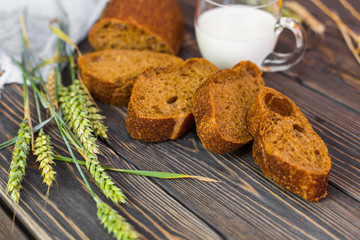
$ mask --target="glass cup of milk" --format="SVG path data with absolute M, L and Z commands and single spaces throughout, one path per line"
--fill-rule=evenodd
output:
M 295 20 L 291 18 L 281 17 L 281 10 L 282 0 L 197 0 L 195 14 L 195 29 L 196 37 L 200 52 L 204 58 L 214 63 L 221 69 L 226 68 L 230 68 L 242 60 L 249 60 L 257 64 L 263 71 L 272 72 L 286 70 L 300 61 L 305 51 L 305 33 L 301 25 Z M 284 28 L 288 29 L 295 35 L 295 49 L 289 53 L 280 53 L 274 52 L 278 37 Z

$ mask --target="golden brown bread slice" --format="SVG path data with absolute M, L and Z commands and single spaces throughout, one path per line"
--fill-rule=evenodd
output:
M 127 106 L 135 78 L 146 69 L 150 67 L 156 67 L 170 65 L 182 65 L 183 61 L 181 58 L 171 55 L 148 51 L 120 50 L 111 49 L 89 53 L 79 57 L 78 61 L 79 73 L 84 83 L 91 93 L 93 97 L 103 102 L 104 103 L 119 106 Z
M 292 114 L 296 114 L 293 116 L 303 116 L 301 112 L 299 111 L 297 106 L 288 98 L 284 95 L 273 89 L 266 86 L 256 97 L 252 106 L 249 110 L 247 116 L 247 124 L 250 134 L 255 137 L 259 125 L 262 117 L 266 112 L 272 111 L 276 112 L 284 116 L 289 116 Z M 297 109 L 295 112 L 293 107 Z
M 126 121 L 126 126 L 129 133 L 132 138 L 148 141 L 159 141 L 178 138 L 187 132 L 192 127 L 194 122 L 192 113 L 192 106 L 191 101 L 193 94 L 199 85 L 218 70 L 216 66 L 205 59 L 196 58 L 186 60 L 183 66 L 175 66 L 161 67 L 147 70 L 136 79 L 129 103 Z
M 252 133 L 255 137 L 253 148 L 253 156 L 255 161 L 261 168 L 264 174 L 272 179 L 277 183 L 285 188 L 309 201 L 317 202 L 323 199 L 327 194 L 327 185 L 331 166 L 331 162 L 326 145 L 313 129 L 307 119 L 293 101 L 277 91 L 270 88 L 264 88 L 259 94 L 252 106 L 247 117 L 247 121 Z
M 182 13 L 179 5 L 176 0 L 130 0 L 110 0 L 105 8 L 98 22 L 96 22 L 90 30 L 88 38 L 90 43 L 96 50 L 113 49 L 113 48 L 120 49 L 147 50 L 172 54 L 177 54 L 181 46 L 183 35 L 183 22 Z
M 253 63 L 249 61 L 242 61 L 231 69 L 222 70 L 210 77 L 205 83 L 200 86 L 194 95 L 193 100 L 193 113 L 195 118 L 197 134 L 205 148 L 215 153 L 226 153 L 235 150 L 253 139 L 248 130 L 246 124 L 246 114 L 257 94 L 265 85 L 261 75 L 261 70 Z

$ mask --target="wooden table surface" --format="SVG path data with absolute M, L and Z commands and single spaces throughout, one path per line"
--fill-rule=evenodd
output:
M 332 159 L 332 166 L 327 197 L 319 203 L 311 203 L 285 190 L 263 175 L 259 168 L 252 160 L 251 143 L 229 154 L 218 155 L 205 150 L 194 131 L 175 141 L 165 141 L 157 143 L 142 142 L 130 138 L 125 127 L 126 108 L 113 107 L 99 103 L 109 127 L 109 143 L 99 142 L 101 150 L 100 162 L 120 168 L 174 172 L 205 176 L 222 182 L 211 183 L 188 179 L 166 180 L 109 172 L 112 178 L 128 197 L 128 204 L 113 207 L 119 210 L 145 239 L 354 239 L 358 239 L 360 233 L 360 66 L 351 55 L 335 23 L 308 0 L 301 1 L 326 27 L 326 33 L 322 39 L 307 31 L 307 48 L 305 56 L 299 64 L 287 71 L 278 73 L 265 73 L 263 76 L 267 85 L 280 91 L 292 99 L 308 118 L 315 130 L 325 141 Z M 33 156 L 29 157 L 19 205 L 16 209 L 5 193 L 12 147 L 0 151 L 0 239 L 111 239 L 96 217 L 96 207 L 74 164 L 56 162 L 55 170 L 57 183 L 51 188 L 48 201 L 44 201 L 47 189 L 43 182 Z M 22 118 L 23 103 L 21 86 L 13 84 L 5 87 L 0 99 L 0 143 L 15 136 Z M 180 0 L 184 16 L 185 32 L 184 41 L 180 56 L 185 58 L 200 57 L 194 35 L 193 22 L 194 0 Z M 360 34 L 360 23 L 336 0 L 326 0 L 326 4 L 337 12 L 354 31 Z M 66 155 L 65 147 L 60 139 L 54 123 L 45 126 L 45 130 L 51 134 L 56 153 Z M 85 51 L 91 51 L 86 39 L 80 46 Z M 359 0 L 351 0 L 352 5 L 360 11 Z M 35 119 L 35 106 L 31 101 L 32 114 Z M 91 183 L 97 194 L 102 195 L 95 185 Z M 16 210 L 15 221 L 13 217 Z

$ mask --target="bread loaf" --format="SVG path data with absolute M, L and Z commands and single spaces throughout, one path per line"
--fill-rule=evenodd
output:
M 249 61 L 243 61 L 236 65 L 231 69 L 222 70 L 211 77 L 203 84 L 199 88 L 196 92 L 193 98 L 193 113 L 195 118 L 197 134 L 205 148 L 215 153 L 226 153 L 235 150 L 253 139 L 247 128 L 246 121 L 246 114 L 257 94 L 265 85 L 261 75 L 261 70 L 253 63 Z
M 148 51 L 122 50 L 110 49 L 86 54 L 78 58 L 78 63 L 79 73 L 84 83 L 91 93 L 93 97 L 104 103 L 119 106 L 127 106 L 130 96 L 134 81 L 138 75 L 142 73 L 146 69 L 150 67 L 156 67 L 170 65 L 180 65 L 184 62 L 182 59 L 172 55 Z
M 261 168 L 264 174 L 272 179 L 277 183 L 292 192 L 299 195 L 307 200 L 316 202 L 322 200 L 327 194 L 327 187 L 331 166 L 331 162 L 326 145 L 323 141 L 316 133 L 306 118 L 301 112 L 294 102 L 282 94 L 275 90 L 270 88 L 264 88 L 259 94 L 252 105 L 247 118 L 248 125 L 251 133 L 255 138 L 253 146 L 253 154 L 254 160 Z
M 183 20 L 180 6 L 176 0 L 133 0 L 129 1 L 125 0 L 110 0 L 105 8 L 99 20 L 94 24 L 89 33 L 88 39 L 90 43 L 96 50 L 113 49 L 113 48 L 120 49 L 147 50 L 172 54 L 177 54 L 181 46 L 183 35 Z
M 196 58 L 186 60 L 182 66 L 175 66 L 161 67 L 147 70 L 136 79 L 128 107 L 126 122 L 126 127 L 131 137 L 137 139 L 148 141 L 159 141 L 178 138 L 185 134 L 193 126 L 194 122 L 192 113 L 192 105 L 191 101 L 193 94 L 199 85 L 218 70 L 216 66 L 205 59 Z

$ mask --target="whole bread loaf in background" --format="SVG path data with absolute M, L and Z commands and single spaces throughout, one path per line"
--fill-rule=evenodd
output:
M 152 51 L 174 54 L 178 53 L 182 43 L 184 27 L 183 23 L 183 19 L 180 7 L 176 0 L 110 0 L 104 10 L 99 20 L 94 24 L 89 33 L 88 39 L 90 43 L 96 50 L 100 50 L 113 48 L 120 49 L 149 50 Z
M 160 141 L 170 139 L 176 139 L 180 137 L 190 130 L 194 123 L 192 112 L 192 97 L 198 86 L 219 69 L 215 65 L 202 58 L 187 59 L 182 66 L 172 66 L 149 69 L 145 71 L 136 79 L 128 107 L 126 119 L 126 127 L 131 137 L 137 139 L 145 141 Z
M 262 76 L 261 70 L 253 63 L 249 61 L 242 61 L 236 65 L 231 69 L 224 69 L 215 74 L 199 87 L 193 97 L 193 112 L 196 123 L 196 131 L 201 141 L 205 148 L 215 153 L 226 153 L 235 150 L 253 139 L 248 130 L 246 123 L 246 115 L 253 101 L 259 92 L 265 85 Z
M 285 188 L 309 201 L 317 202 L 323 199 L 327 194 L 327 187 L 331 166 L 331 162 L 326 145 L 323 141 L 313 129 L 307 119 L 293 101 L 279 92 L 271 88 L 266 87 L 261 91 L 252 105 L 248 113 L 247 120 L 250 131 L 254 136 L 253 153 L 254 161 L 258 164 L 265 175 L 271 178 L 277 183 Z
M 150 67 L 155 67 L 171 65 L 182 65 L 183 61 L 182 59 L 173 55 L 166 54 L 149 51 L 123 50 L 112 49 L 99 51 L 86 54 L 78 58 L 78 63 L 79 73 L 84 83 L 89 90 L 93 97 L 104 103 L 119 106 L 127 106 L 135 79 L 140 74 L 146 69 Z

